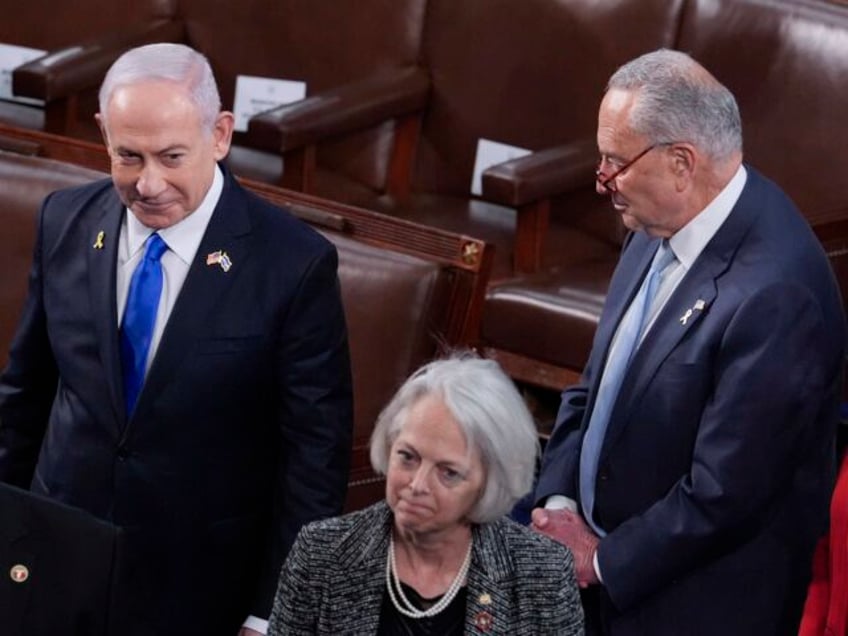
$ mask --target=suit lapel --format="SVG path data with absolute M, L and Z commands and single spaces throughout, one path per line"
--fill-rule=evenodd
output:
M 138 401 L 135 416 L 140 416 L 151 407 L 152 401 L 170 382 L 187 353 L 193 348 L 205 325 L 214 314 L 215 306 L 235 282 L 246 267 L 250 258 L 245 239 L 250 234 L 250 224 L 247 213 L 247 203 L 243 192 L 229 173 L 225 173 L 225 185 L 167 323 L 154 359 Z M 219 251 L 226 252 L 232 264 L 227 272 L 219 263 L 207 264 L 207 255 Z
M 99 208 L 93 217 L 94 222 L 90 228 L 89 234 L 90 244 L 85 246 L 88 257 L 89 287 L 89 295 L 98 337 L 100 354 L 110 395 L 115 420 L 123 428 L 126 418 L 123 393 L 121 365 L 118 338 L 116 284 L 117 256 L 121 224 L 125 208 L 111 187 L 95 204 Z
M 351 633 L 351 627 L 356 626 L 356 633 L 376 633 L 379 624 L 383 595 L 385 591 L 387 559 L 392 520 L 390 509 L 383 503 L 374 509 L 373 514 L 366 522 L 374 530 L 347 546 L 339 558 L 339 566 L 329 589 L 343 589 L 357 590 L 358 594 L 342 594 L 337 597 L 333 606 L 325 615 L 334 621 L 334 626 L 339 633 Z
M 689 331 L 694 330 L 708 310 L 716 295 L 715 278 L 727 267 L 720 259 L 709 258 L 707 263 L 700 263 L 690 271 L 669 299 L 653 326 L 635 353 L 621 387 L 610 422 L 602 452 L 602 458 L 626 426 L 627 414 L 631 412 L 634 404 L 639 400 L 667 357 Z M 683 318 L 688 312 L 689 316 L 683 323 Z

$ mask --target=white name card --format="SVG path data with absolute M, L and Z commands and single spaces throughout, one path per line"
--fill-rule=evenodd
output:
M 12 71 L 19 66 L 25 63 L 43 56 L 48 52 L 46 51 L 25 47 L 0 43 L 0 99 L 12 100 L 24 103 L 37 104 L 43 104 L 41 100 L 14 96 L 12 92 Z
M 532 151 L 526 149 L 484 139 L 478 139 L 471 188 L 471 193 L 478 196 L 482 194 L 482 173 L 491 166 L 511 160 L 529 155 Z
M 306 82 L 279 79 L 265 78 L 253 76 L 239 75 L 236 80 L 236 88 L 234 104 L 235 130 L 241 132 L 247 131 L 249 119 L 256 114 L 275 108 L 282 105 L 303 99 L 306 95 Z

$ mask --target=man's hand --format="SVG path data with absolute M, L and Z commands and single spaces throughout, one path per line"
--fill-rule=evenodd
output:
M 238 636 L 263 636 L 262 633 L 246 627 L 241 627 L 240 631 Z
M 582 519 L 580 515 L 565 509 L 555 510 L 537 508 L 532 511 L 532 527 L 537 531 L 546 535 L 569 548 L 574 556 L 575 570 L 578 585 L 583 588 L 599 582 L 593 565 L 593 561 L 599 539 Z

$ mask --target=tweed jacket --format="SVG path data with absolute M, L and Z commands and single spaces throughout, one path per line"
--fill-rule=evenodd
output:
M 378 627 L 381 606 L 386 587 L 385 575 L 392 514 L 384 501 L 367 508 L 344 516 L 312 523 L 302 529 L 282 569 L 268 632 L 270 636 L 318 634 L 375 634 Z M 549 635 L 566 636 L 583 634 L 583 614 L 573 569 L 572 555 L 566 548 L 508 519 L 504 519 L 474 527 L 471 565 L 468 573 L 465 630 L 466 634 L 509 635 Z

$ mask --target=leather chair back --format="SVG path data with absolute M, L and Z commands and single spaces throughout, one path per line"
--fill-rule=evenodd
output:
M 413 181 L 413 190 L 468 198 L 479 137 L 535 151 L 582 139 L 595 139 L 598 107 L 608 77 L 619 65 L 641 53 L 663 46 L 672 46 L 683 0 L 640 0 L 636 2 L 598 2 L 594 0 L 555 2 L 548 0 L 429 0 L 421 63 L 432 72 L 432 98 L 423 122 Z M 591 214 L 583 221 L 602 236 L 621 238 L 616 216 Z M 598 205 L 593 196 L 587 197 L 591 205 Z
M 0 151 L 0 207 L 2 211 L 3 245 L 0 251 L 0 351 L 0 368 L 5 367 L 10 342 L 18 322 L 23 301 L 26 295 L 28 275 L 32 261 L 32 252 L 37 226 L 37 212 L 45 196 L 56 189 L 83 184 L 108 175 L 97 171 L 61 162 Z
M 174 13 L 176 0 L 78 0 L 74 2 L 57 2 L 53 0 L 29 0 L 25 2 L 3 2 L 4 19 L 0 21 L 0 43 L 12 44 L 47 50 L 53 50 L 81 42 L 93 37 L 119 30 L 128 24 L 160 17 L 168 17 Z
M 845 124 L 848 110 L 848 12 L 845 8 L 820 0 L 689 0 L 681 26 L 678 48 L 688 52 L 706 67 L 736 95 L 742 114 L 745 158 L 784 189 L 813 224 L 828 213 L 845 207 L 845 189 L 842 175 L 848 174 L 848 128 Z
M 354 390 L 354 455 L 352 480 L 368 480 L 371 474 L 367 451 L 372 429 L 380 412 L 409 374 L 434 356 L 436 350 L 434 345 L 444 334 L 438 334 L 438 326 L 446 323 L 451 287 L 450 272 L 436 262 L 379 248 L 335 233 L 326 233 L 336 246 L 339 254 L 339 276 L 348 329 Z M 352 487 L 349 491 L 348 508 L 360 507 L 362 494 Z M 378 498 L 382 495 L 382 483 L 367 490 Z
M 188 43 L 210 59 L 226 109 L 233 106 L 237 75 L 246 75 L 303 81 L 307 83 L 307 95 L 361 78 L 381 69 L 412 65 L 417 62 L 426 4 L 426 0 L 246 0 L 239 2 L 228 0 L 180 0 L 180 15 L 185 23 Z M 383 187 L 392 126 L 387 124 L 377 131 L 365 132 L 345 141 L 323 145 L 318 151 L 318 161 L 376 188 Z M 262 166 L 244 166 L 240 173 L 255 177 L 262 176 Z M 255 163 L 273 161 L 272 156 L 265 154 L 255 159 Z M 233 160 L 247 161 L 246 156 L 234 155 Z

